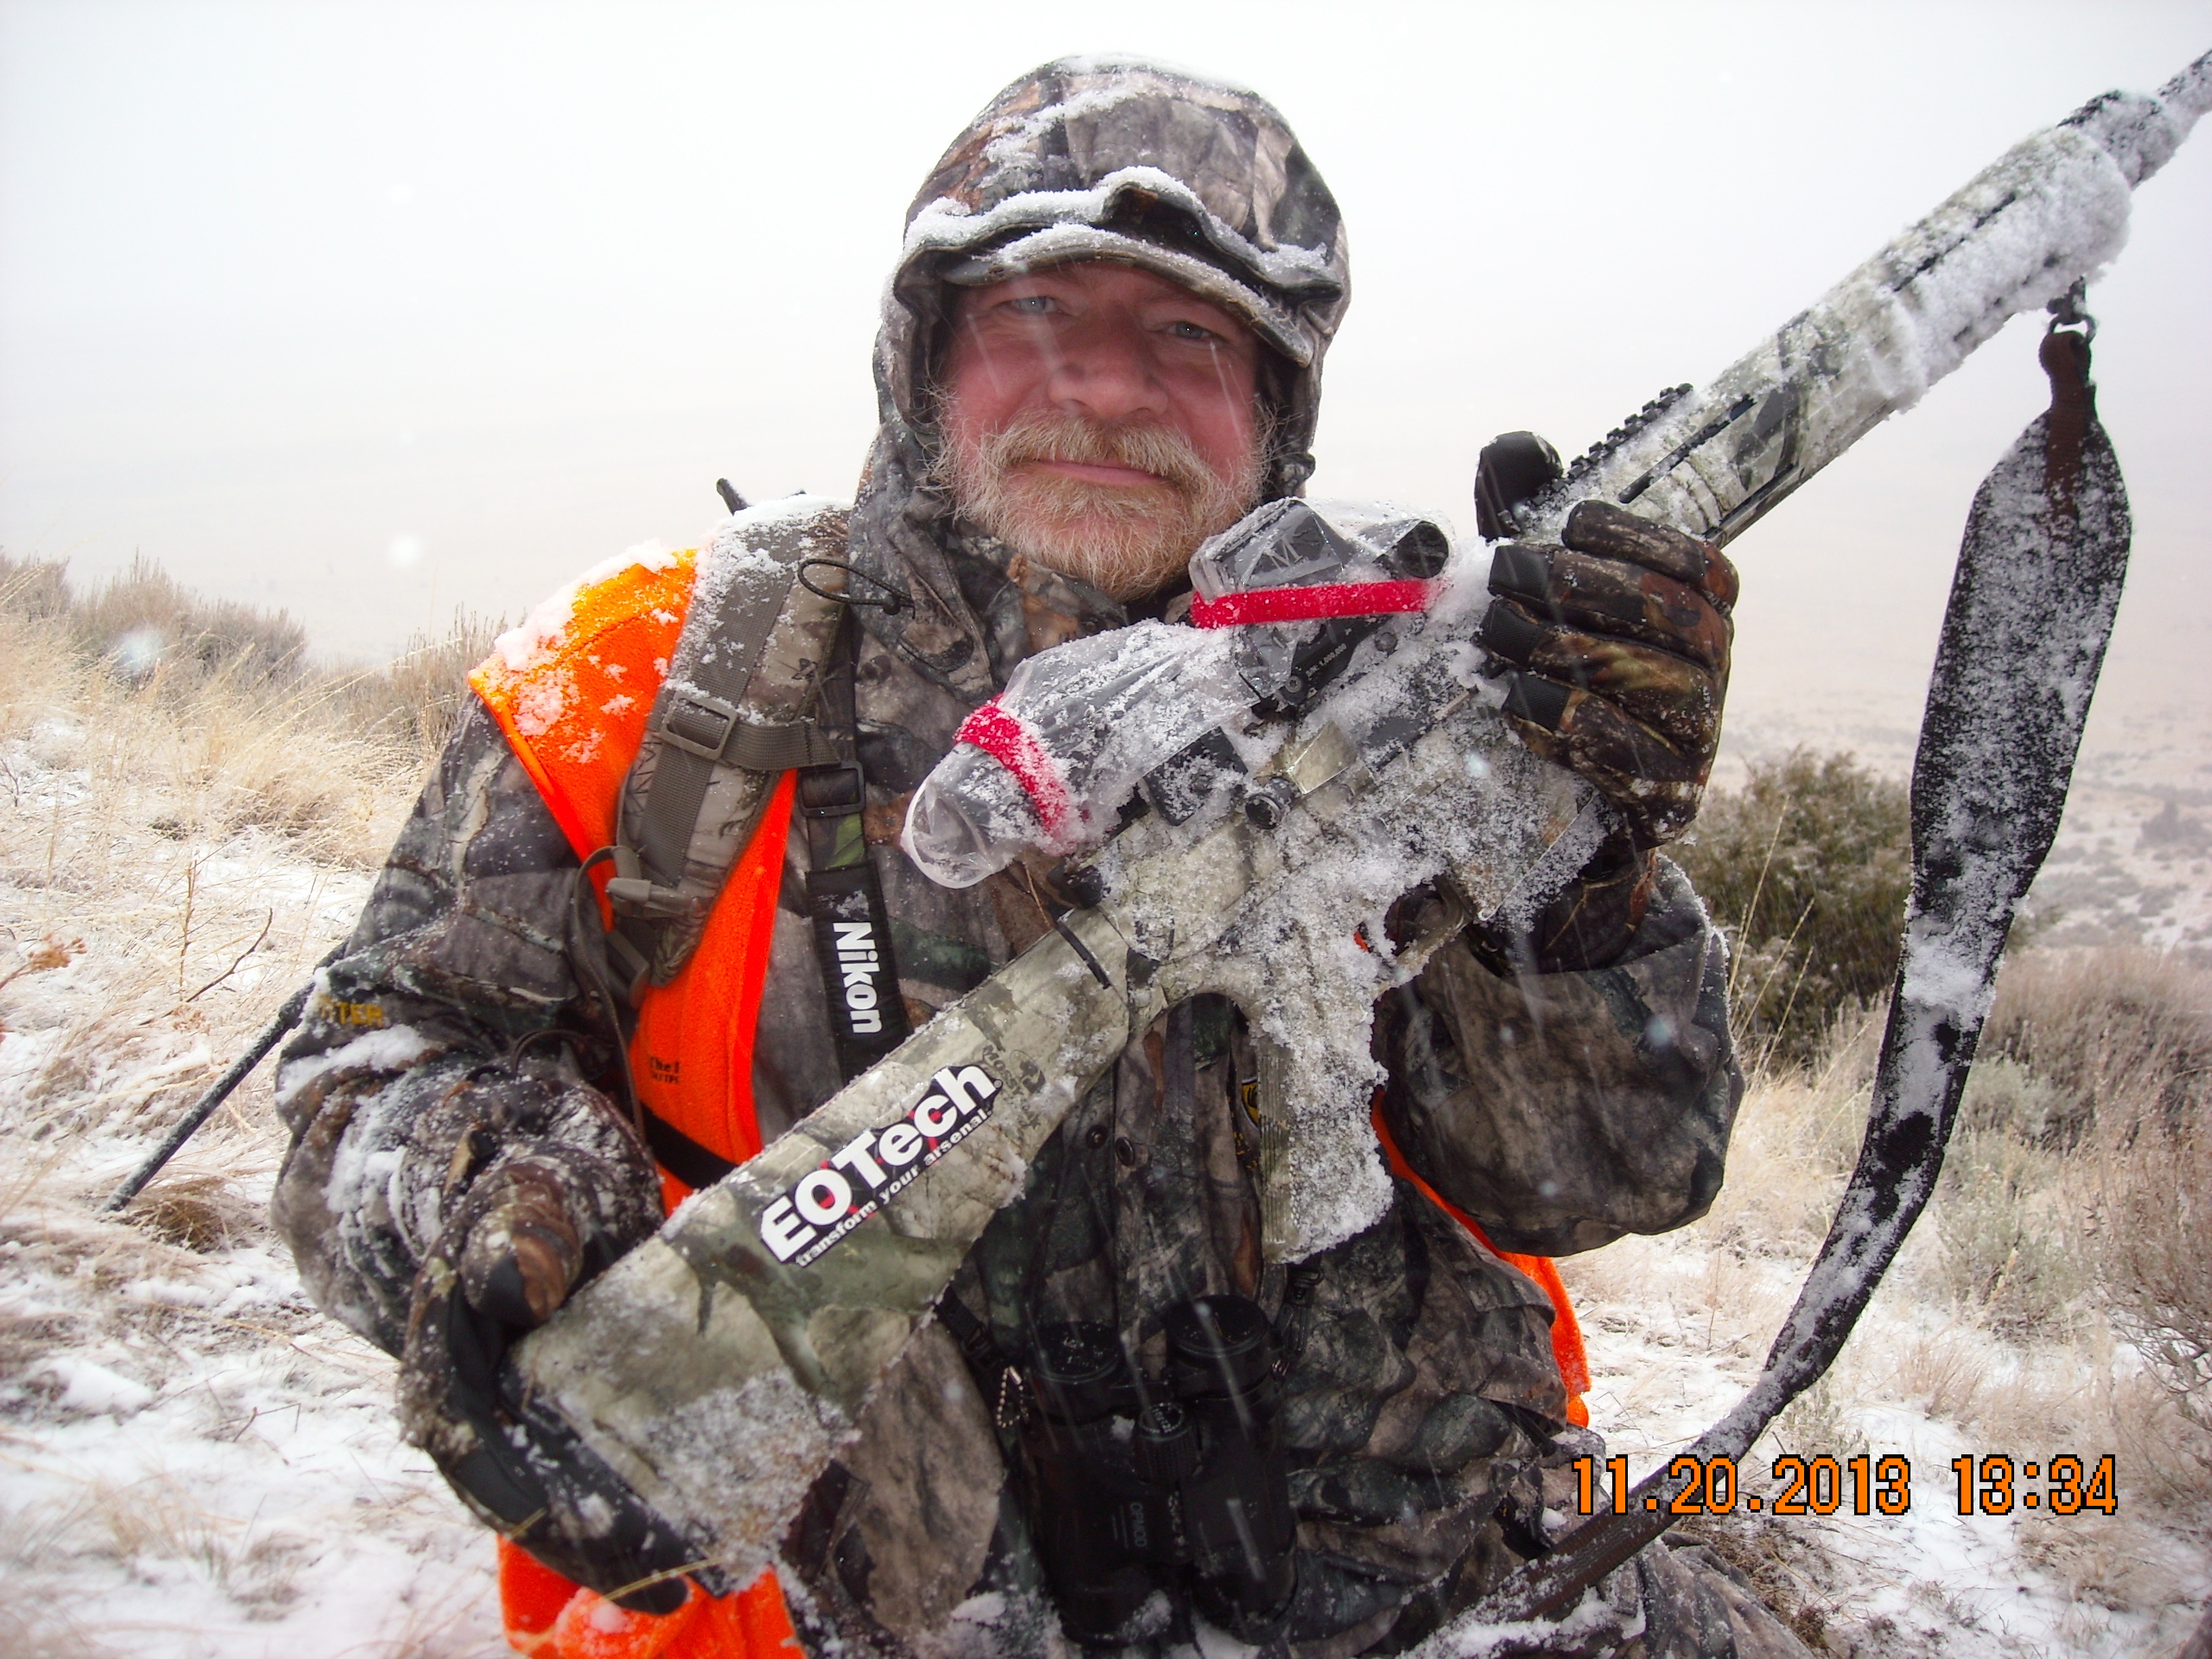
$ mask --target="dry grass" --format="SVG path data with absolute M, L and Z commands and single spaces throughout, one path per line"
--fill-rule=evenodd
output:
M 1729 1147 L 1729 1178 L 1701 1228 L 1737 1251 L 1808 1258 L 1825 1236 L 1838 1198 L 1856 1162 L 1866 1116 L 1866 1096 L 1881 1036 L 1880 1013 L 1855 1008 L 1832 1028 L 1824 1052 L 1809 1066 L 1773 1066 L 1755 1073 Z
M 303 975 L 357 901 L 361 873 L 377 868 L 461 696 L 460 665 L 483 645 L 484 628 L 462 621 L 454 637 L 377 673 L 333 675 L 304 666 L 291 623 L 237 606 L 205 605 L 143 567 L 86 599 L 73 596 L 57 566 L 0 562 L 0 1029 L 27 1038 L 0 1050 L 0 1129 L 26 1142 L 53 1142 L 80 1131 L 141 1137 L 170 1120 Z M 231 1224 L 187 1212 L 208 1199 L 179 1190 L 168 1195 L 168 1224 L 185 1234 Z M 167 643 L 142 660 L 115 641 L 157 635 Z
M 256 828 L 274 833 L 316 861 L 368 868 L 388 846 L 392 791 L 404 788 L 415 757 L 397 746 L 363 741 L 331 718 L 330 691 L 297 681 L 273 688 L 216 673 L 182 696 L 162 665 L 134 684 L 76 656 L 53 625 L 0 610 L 0 732 L 18 736 L 43 788 L 12 766 L 7 781 L 15 811 L 42 811 L 48 819 L 45 844 L 19 836 L 4 876 L 16 886 L 80 897 L 117 886 L 116 860 L 154 854 L 192 871 L 191 852 Z M 181 861 L 146 842 L 163 839 L 187 854 Z
M 160 1179 L 140 1194 L 125 1212 L 130 1221 L 159 1242 L 202 1254 L 221 1249 L 254 1233 L 261 1223 L 258 1209 L 241 1201 L 229 1182 L 218 1176 L 205 1173 Z
M 261 1528 L 207 1507 L 178 1479 L 151 1475 L 121 1485 L 95 1480 L 86 1485 L 72 1502 L 16 1514 L 9 1552 L 13 1571 L 36 1575 L 82 1564 L 88 1558 L 122 1566 L 166 1560 L 187 1564 L 220 1586 L 228 1599 L 253 1613 L 273 1614 L 299 1597 L 299 1574 L 313 1551 L 312 1540 L 289 1530 Z
M 80 600 L 53 567 L 0 563 L 0 1653 L 60 1659 L 210 1649 L 191 1622 L 200 1616 L 289 1633 L 338 1574 L 380 1550 L 403 1595 L 351 1637 L 335 1631 L 315 1650 L 380 1656 L 488 1652 L 483 1542 L 428 1469 L 406 1467 L 388 1427 L 389 1363 L 309 1307 L 269 1232 L 264 1206 L 285 1139 L 270 1110 L 265 1070 L 216 1115 L 161 1178 L 117 1218 L 94 1207 L 349 927 L 460 696 L 460 671 L 483 644 L 481 627 L 377 673 L 330 673 L 302 661 L 290 623 L 235 607 L 204 606 L 146 569 Z
M 2212 974 L 2179 957 L 2135 948 L 2027 952 L 2007 965 L 1984 1040 L 1984 1054 L 2014 1062 L 2057 1092 L 2045 1139 L 2071 1140 L 2087 1133 L 2106 1103 L 2133 1117 L 2154 1107 L 2170 1128 L 2203 1121 L 2212 1104 Z
M 222 677 L 257 683 L 295 678 L 305 670 L 306 631 L 283 611 L 271 613 L 231 601 L 209 601 L 183 588 L 156 565 L 142 558 L 90 592 L 76 592 L 63 562 L 42 560 L 19 562 L 0 558 L 0 587 L 9 609 L 32 619 L 61 624 L 81 654 L 100 660 L 125 678 L 142 682 L 160 668 L 176 680 Z
M 118 1650 L 93 1636 L 65 1612 L 30 1606 L 0 1606 L 0 1650 L 14 1659 L 118 1659 Z
M 1978 1421 L 1984 1386 L 1991 1382 L 1987 1347 L 1972 1326 L 1956 1322 L 1905 1333 L 1893 1349 L 1893 1362 L 1879 1388 L 1881 1395 L 1910 1405 L 1934 1419 L 1960 1424 Z
M 144 564 L 86 597 L 73 593 L 61 566 L 0 559 L 0 732 L 20 736 L 37 765 L 84 775 L 94 811 L 111 826 L 117 811 L 137 809 L 137 823 L 179 844 L 207 842 L 258 828 L 280 836 L 306 857 L 355 869 L 374 868 L 390 843 L 394 813 L 443 744 L 462 702 L 466 671 L 487 654 L 499 624 L 459 611 L 444 637 L 416 636 L 396 661 L 375 669 L 318 670 L 307 662 L 301 630 L 285 616 L 199 599 Z M 112 871 L 50 856 L 0 875 L 35 874 L 40 884 L 76 892 L 98 891 Z M 21 807 L 23 781 L 12 769 L 7 778 L 15 805 Z
M 2212 1240 L 2212 1129 L 2201 1118 L 2172 1127 L 2156 1112 L 2130 1121 L 2112 1115 L 2087 1146 L 2086 1189 L 2080 1205 L 2087 1254 L 2095 1265 L 2117 1328 L 2131 1343 L 2184 1418 L 2200 1432 L 2185 1443 L 2193 1457 L 2212 1474 L 2212 1266 L 2207 1260 L 2208 1240 Z
M 1778 1419 L 1758 1455 L 1884 1452 L 1899 1410 L 1935 1421 L 1952 1448 L 1916 1471 L 1916 1504 L 1949 1504 L 1945 1460 L 1960 1451 L 2117 1457 L 2122 1501 L 2116 1516 L 2017 1511 L 2009 1522 L 2019 1550 L 2071 1600 L 2069 1628 L 2091 1650 L 2108 1609 L 2171 1610 L 2158 1639 L 2212 1582 L 2212 1148 L 2205 1067 L 2212 1059 L 2212 974 L 2142 951 L 2029 952 L 2008 964 L 1936 1197 L 1834 1369 Z M 1882 1019 L 1877 1008 L 1840 1018 L 1805 1065 L 1772 1066 L 1753 1078 L 1732 1143 L 1728 1181 L 1708 1217 L 1676 1236 L 1623 1243 L 1565 1264 L 1603 1372 L 1608 1346 L 1626 1353 L 1603 1405 L 1630 1423 L 1666 1424 L 1651 1452 L 1691 1431 L 1674 1377 L 1714 1366 L 1747 1384 L 1822 1237 L 1858 1150 Z M 1894 1654 L 1946 1651 L 1944 1629 L 1982 1628 L 1978 1607 L 1939 1584 L 1927 1585 L 1911 1620 L 1874 1619 L 1863 1607 L 1867 1582 L 1894 1580 L 1900 1544 L 1870 1541 L 1867 1523 L 1781 1522 L 1741 1510 L 1687 1533 L 1750 1578 L 1817 1652 Z
M 347 674 L 340 679 L 335 708 L 355 730 L 409 748 L 423 768 L 441 751 L 461 708 L 467 672 L 488 657 L 503 623 L 457 610 L 449 630 L 442 636 L 416 633 L 399 656 L 380 669 Z
M 2006 1128 L 1961 1129 L 1955 1133 L 1947 1159 L 1934 1223 L 1942 1246 L 1941 1285 L 1952 1303 L 1973 1313 L 1978 1323 L 2007 1334 L 2022 1336 L 2063 1333 L 2079 1315 L 2093 1279 L 2062 1181 L 2069 1159 Z

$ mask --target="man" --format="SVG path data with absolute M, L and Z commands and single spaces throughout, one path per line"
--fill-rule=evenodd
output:
M 1389 1213 L 1358 1237 L 1293 1265 L 1261 1252 L 1252 1045 L 1237 1010 L 1216 997 L 1179 1005 L 1130 1046 L 1049 1141 L 791 1524 L 777 1572 L 738 1597 L 653 1584 L 592 1542 L 592 1499 L 551 1520 L 501 1509 L 470 1409 L 504 1343 L 659 1224 L 662 1199 L 714 1178 L 832 1095 L 855 1063 L 813 927 L 825 872 L 879 890 L 904 1017 L 917 1024 L 1049 929 L 1061 901 L 1027 862 L 962 893 L 933 886 L 896 849 L 904 804 L 967 718 L 1028 654 L 1174 606 L 1196 544 L 1308 477 L 1322 360 L 1349 294 L 1336 206 L 1279 115 L 1254 95 L 1136 63 L 1066 59 L 1016 82 L 954 145 L 918 195 L 878 337 L 883 422 L 852 514 L 798 502 L 778 520 L 850 568 L 848 631 L 800 677 L 866 775 L 866 811 L 809 810 L 820 763 L 763 799 L 710 918 L 672 977 L 616 955 L 613 996 L 577 899 L 579 857 L 614 839 L 616 797 L 694 575 L 663 560 L 604 576 L 502 644 L 280 1075 L 280 1106 L 296 1134 L 276 1208 L 319 1299 L 403 1359 L 404 1419 L 471 1503 L 569 1576 L 506 1552 L 509 1636 L 526 1652 L 702 1655 L 764 1651 L 791 1620 L 808 1650 L 891 1654 L 1188 1653 L 1200 1638 L 1312 1658 L 1407 1650 L 1555 1535 L 1563 1466 L 1587 1450 L 1553 1347 L 1554 1302 L 1498 1250 L 1561 1254 L 1692 1220 L 1711 1201 L 1741 1084 L 1727 1040 L 1721 946 L 1681 876 L 1650 850 L 1689 821 L 1717 735 L 1734 576 L 1717 553 L 1635 522 L 1502 560 L 1487 639 L 1528 740 L 1599 782 L 1623 829 L 1528 935 L 1471 932 L 1378 1010 L 1376 1045 L 1392 1079 L 1379 1114 L 1401 1171 Z M 1273 1497 L 1296 1514 L 1296 1545 L 1241 1600 L 1204 1571 L 1146 1565 L 1099 1591 L 1066 1546 L 1066 1463 L 1040 1427 L 1051 1345 L 1102 1332 L 1131 1387 L 1164 1387 L 1168 1322 L 1197 1301 L 1256 1308 L 1274 1364 L 1262 1395 L 1289 1468 Z M 1720 1574 L 1655 1547 L 1567 1626 L 1532 1637 L 1524 1651 L 1759 1655 L 1796 1651 L 1773 1621 Z

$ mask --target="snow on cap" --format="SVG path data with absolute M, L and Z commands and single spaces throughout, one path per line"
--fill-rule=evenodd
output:
M 1032 192 L 1012 199 L 992 215 L 1013 222 L 1051 209 L 1056 198 L 1081 194 L 1085 222 L 1051 222 L 988 246 L 984 252 L 942 268 L 941 280 L 959 286 L 982 286 L 1029 271 L 1091 259 L 1110 260 L 1146 268 L 1243 317 L 1267 343 L 1300 369 L 1312 365 L 1316 344 L 1285 307 L 1271 302 L 1266 292 L 1197 253 L 1178 250 L 1166 236 L 1144 236 L 1112 222 L 1124 204 L 1134 201 L 1139 215 L 1157 203 L 1195 199 L 1153 167 L 1123 168 L 1089 192 Z M 925 246 L 930 234 L 967 228 L 959 220 L 939 217 L 921 219 L 909 229 L 908 248 Z
M 889 400 L 913 428 L 930 427 L 926 387 L 942 349 L 952 289 L 986 284 L 1022 271 L 1097 258 L 1151 269 L 1246 319 L 1284 363 L 1271 394 L 1279 422 L 1269 495 L 1295 491 L 1310 471 L 1320 364 L 1350 296 L 1347 252 L 1337 204 L 1279 112 L 1252 92 L 1142 58 L 1100 56 L 1062 58 L 1029 73 L 1002 91 L 948 149 L 914 199 L 899 265 L 888 295 L 878 365 Z

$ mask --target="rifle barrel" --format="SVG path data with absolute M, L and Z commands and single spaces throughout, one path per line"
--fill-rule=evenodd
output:
M 2212 101 L 2212 52 L 2205 53 L 2152 96 L 2111 92 L 2020 143 L 1698 392 L 1679 386 L 1655 399 L 1572 464 L 1564 479 L 1515 514 L 1519 531 L 1533 538 L 1555 540 L 1570 507 L 1585 497 L 1608 500 L 1724 545 L 1890 416 L 1908 408 L 2017 313 L 2042 308 L 2115 258 L 2125 239 L 2131 191 L 2169 159 Z

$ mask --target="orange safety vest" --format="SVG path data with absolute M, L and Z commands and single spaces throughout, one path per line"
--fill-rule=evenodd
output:
M 578 588 L 565 628 L 515 653 L 495 653 L 468 677 L 580 859 L 613 843 L 621 786 L 641 744 L 653 704 L 690 603 L 696 568 L 695 552 L 629 565 Z M 754 836 L 732 871 L 696 951 L 670 984 L 646 990 L 629 1054 L 636 1095 L 655 1115 L 731 1163 L 743 1163 L 762 1146 L 750 1090 L 754 1036 L 769 959 L 795 778 L 787 774 L 771 796 Z M 779 1584 L 769 1571 L 743 1593 L 718 1600 L 693 1587 L 686 1605 L 666 1616 L 628 1612 L 546 1567 L 503 1538 L 499 1546 L 501 1607 L 510 1646 L 537 1659 L 769 1659 L 798 1647 Z M 691 1189 L 663 1170 L 663 1200 L 672 1210 Z M 594 871 L 605 907 L 604 884 L 611 870 Z
M 631 564 L 576 590 L 565 628 L 509 657 L 497 653 L 468 678 L 580 860 L 613 842 L 621 787 L 641 744 L 652 707 L 690 605 L 696 570 L 695 552 Z M 636 1094 L 658 1117 L 732 1163 L 743 1163 L 762 1147 L 750 1091 L 753 1041 L 769 959 L 795 778 L 787 773 L 771 796 L 755 835 L 732 870 L 694 953 L 669 985 L 647 988 L 629 1055 Z M 541 1565 L 504 1539 L 500 1541 L 500 1586 L 509 1644 L 535 1659 L 769 1659 L 797 1642 L 773 1571 L 738 1595 L 717 1600 L 694 1588 L 689 1602 L 668 1616 L 629 1613 Z M 1411 1170 L 1382 1122 L 1378 1104 L 1374 1126 L 1390 1166 L 1505 1261 L 1534 1279 L 1553 1303 L 1553 1347 L 1567 1389 L 1569 1420 L 1587 1425 L 1588 1365 L 1580 1327 L 1552 1261 L 1495 1251 L 1480 1227 Z M 691 1189 L 663 1170 L 664 1200 L 672 1210 Z M 605 865 L 592 873 L 604 896 Z

